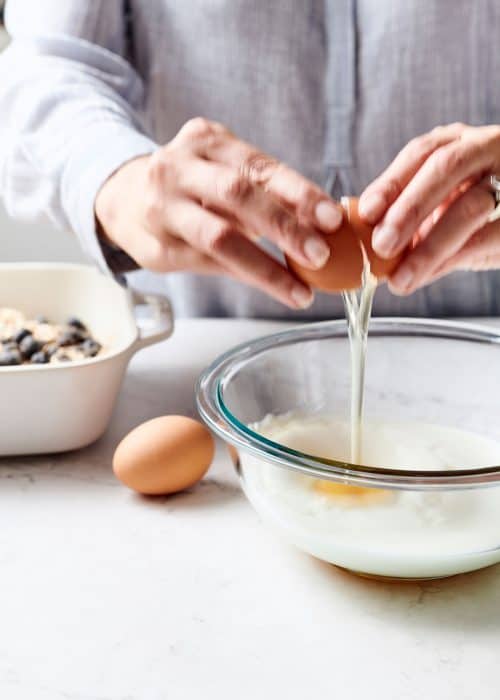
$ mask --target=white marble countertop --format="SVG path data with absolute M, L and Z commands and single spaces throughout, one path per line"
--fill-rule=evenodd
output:
M 241 492 L 226 453 L 222 449 L 206 479 L 191 492 L 168 499 L 147 499 L 133 494 L 114 480 L 110 464 L 114 445 L 130 428 L 151 417 L 172 412 L 194 414 L 194 381 L 204 365 L 233 344 L 278 328 L 278 324 L 247 321 L 180 321 L 172 340 L 139 353 L 131 365 L 110 430 L 98 444 L 78 453 L 53 457 L 0 460 L 0 699 L 5 700 L 230 700 L 322 698 L 414 700 L 499 700 L 500 644 L 500 566 L 446 581 L 421 584 L 388 584 L 360 579 L 312 559 L 280 541 L 262 525 Z

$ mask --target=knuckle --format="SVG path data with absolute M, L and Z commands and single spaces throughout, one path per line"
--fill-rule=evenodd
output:
M 245 202 L 250 198 L 252 191 L 252 185 L 240 172 L 236 172 L 227 177 L 226 177 L 217 189 L 219 190 L 219 196 L 224 200 L 235 203 L 241 204 Z
M 405 202 L 401 209 L 390 223 L 391 226 L 399 235 L 403 229 L 412 228 L 415 230 L 417 229 L 422 217 L 422 209 L 420 203 L 417 201 L 408 201 L 410 202 Z
M 263 269 L 262 274 L 262 280 L 267 287 L 272 288 L 277 291 L 280 291 L 288 294 L 291 290 L 293 285 L 293 281 L 279 265 L 270 264 Z
M 256 151 L 247 156 L 244 160 L 241 166 L 241 172 L 246 179 L 255 184 L 264 185 L 268 182 L 271 176 L 275 172 L 277 165 L 277 161 L 271 157 Z
M 284 207 L 276 206 L 272 208 L 270 215 L 270 220 L 271 226 L 278 234 L 281 242 L 285 245 L 292 242 L 297 239 L 298 231 L 298 225 Z
M 295 174 L 291 174 L 291 177 L 287 177 L 287 183 L 295 201 L 298 203 L 303 205 L 308 203 L 312 199 L 318 199 L 318 190 L 312 183 L 301 177 L 295 177 Z M 282 174 L 287 175 L 286 170 Z M 278 166 L 278 168 L 283 166 Z
M 443 135 L 443 133 L 447 130 L 446 126 L 442 124 L 438 124 L 430 131 L 430 135 L 438 138 Z M 449 126 L 453 127 L 453 124 Z
M 296 202 L 297 210 L 301 216 L 312 216 L 315 207 L 320 195 L 313 185 L 311 185 L 306 182 L 302 182 L 297 185 L 295 199 L 296 197 Z
M 430 271 L 436 267 L 435 260 L 429 251 L 423 251 L 420 255 L 416 257 L 410 266 L 414 279 L 411 287 L 418 286 L 421 279 L 430 273 Z
M 438 139 L 438 134 L 430 132 L 430 133 L 425 134 L 418 137 L 415 140 L 412 147 L 414 152 L 416 156 L 423 156 L 430 151 L 436 146 Z
M 206 238 L 205 248 L 209 254 L 217 255 L 223 253 L 227 250 L 228 245 L 234 237 L 234 231 L 229 222 L 222 221 L 214 225 L 212 229 Z
M 441 259 L 442 255 L 442 246 L 431 234 L 418 248 L 414 255 L 419 268 L 422 270 L 426 270 L 436 266 L 436 261 Z
M 497 151 L 500 147 L 500 125 L 493 125 L 485 128 L 484 139 L 485 143 L 494 150 Z
M 162 151 L 158 151 L 152 155 L 149 161 L 147 173 L 148 182 L 151 184 L 156 185 L 160 184 L 163 180 L 165 167 L 164 158 Z
M 420 145 L 424 139 L 429 136 L 426 134 L 421 135 L 415 136 L 408 141 L 407 145 L 407 149 L 416 149 L 420 147 Z
M 491 210 L 493 206 L 493 199 L 490 193 L 481 188 L 477 188 L 476 190 L 470 191 L 461 197 L 458 203 L 460 214 L 463 218 L 473 221 L 479 218 L 486 216 Z
M 464 150 L 454 145 L 451 147 L 444 147 L 435 152 L 431 157 L 432 160 L 431 165 L 436 176 L 441 179 L 447 177 L 456 170 L 461 170 L 465 164 L 465 157 Z
M 406 212 L 408 219 L 411 221 L 417 222 L 421 220 L 422 210 L 421 206 L 419 202 L 411 202 L 408 206 Z
M 462 131 L 466 129 L 466 125 L 462 122 L 457 121 L 447 124 L 441 124 L 434 127 L 430 133 L 438 137 L 444 137 L 453 133 L 457 131 Z
M 147 177 L 149 183 L 155 187 L 159 188 L 176 181 L 178 176 L 177 167 L 175 160 L 171 155 L 171 151 L 163 149 L 155 153 L 151 158 L 149 162 Z
M 466 143 L 464 143 L 462 150 L 462 159 L 463 165 L 468 165 L 471 161 L 475 162 L 480 160 L 482 155 L 484 151 L 484 143 L 479 139 L 475 138 L 470 140 Z
M 181 143 L 188 143 L 201 145 L 205 148 L 209 150 L 218 146 L 222 140 L 228 137 L 229 133 L 227 129 L 220 123 L 211 121 L 203 117 L 195 117 L 186 122 L 179 132 L 178 137 Z
M 215 121 L 210 121 L 212 132 L 218 134 L 232 135 L 232 134 L 228 128 L 223 124 L 219 122 Z
M 424 276 L 432 270 L 439 264 L 440 256 L 440 251 L 430 238 L 420 245 L 416 251 L 412 253 L 410 260 L 405 264 L 410 268 L 415 279 L 420 279 L 424 274 Z
M 188 120 L 180 130 L 181 134 L 190 138 L 201 139 L 205 138 L 213 133 L 213 129 L 212 122 L 203 117 L 195 117 Z
M 398 198 L 402 191 L 402 186 L 396 178 L 390 177 L 384 184 L 384 195 L 386 200 L 393 201 Z
M 161 219 L 161 209 L 159 199 L 155 196 L 148 196 L 145 202 L 144 209 L 144 218 L 146 226 L 149 231 L 153 233 L 158 229 L 158 224 Z
M 409 141 L 405 149 L 406 155 L 412 158 L 419 158 L 424 152 L 428 151 L 431 147 L 431 143 L 435 142 L 434 141 L 434 137 L 430 133 L 420 135 L 413 138 Z

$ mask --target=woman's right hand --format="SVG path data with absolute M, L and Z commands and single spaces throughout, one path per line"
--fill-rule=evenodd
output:
M 256 243 L 262 236 L 273 242 L 285 253 L 302 265 L 315 269 L 322 267 L 328 259 L 329 248 L 322 234 L 332 234 L 342 222 L 342 210 L 324 191 L 295 171 L 237 138 L 222 125 L 197 117 L 186 123 L 174 139 L 151 155 L 137 158 L 125 164 L 106 181 L 98 193 L 95 205 L 96 217 L 104 235 L 123 250 L 141 266 L 156 272 L 188 271 L 211 274 L 224 274 L 256 287 L 292 308 L 305 308 L 313 301 L 313 292 Z

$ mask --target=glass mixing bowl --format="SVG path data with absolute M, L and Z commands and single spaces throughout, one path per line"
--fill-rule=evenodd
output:
M 500 384 L 500 334 L 492 329 L 458 323 L 408 319 L 372 319 L 368 341 L 364 419 L 381 440 L 398 442 L 397 433 L 384 430 L 387 425 L 433 424 L 471 433 L 488 443 L 488 449 L 475 451 L 473 441 L 462 454 L 462 433 L 456 432 L 455 463 L 431 469 L 423 457 L 412 457 L 407 464 L 353 464 L 336 454 L 335 438 L 328 454 L 311 440 L 305 452 L 268 434 L 269 416 L 282 416 L 282 421 L 294 419 L 307 435 L 311 422 L 333 416 L 347 425 L 350 408 L 350 358 L 346 322 L 338 321 L 306 325 L 248 342 L 219 357 L 201 376 L 197 388 L 198 410 L 205 421 L 228 445 L 245 493 L 260 516 L 300 549 L 331 563 L 365 575 L 407 579 L 439 578 L 500 563 L 500 408 L 496 391 Z M 405 445 L 384 445 L 403 454 Z

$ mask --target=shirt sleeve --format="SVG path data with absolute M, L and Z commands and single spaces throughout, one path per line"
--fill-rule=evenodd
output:
M 0 194 L 11 217 L 32 219 L 46 213 L 57 227 L 74 230 L 85 252 L 106 270 L 107 266 L 96 232 L 94 210 L 95 198 L 100 187 L 111 174 L 127 161 L 155 150 L 158 146 L 148 135 L 141 116 L 144 87 L 139 75 L 125 59 L 127 49 L 123 0 L 93 0 L 89 3 L 78 0 L 10 0 L 6 5 L 5 20 L 12 42 L 0 57 Z

